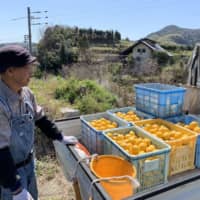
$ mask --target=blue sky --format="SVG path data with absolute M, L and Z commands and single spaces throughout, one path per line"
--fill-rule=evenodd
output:
M 56 24 L 60 25 L 77 26 L 83 28 L 92 28 L 104 30 L 118 30 L 124 38 L 128 37 L 132 40 L 136 40 L 146 36 L 150 33 L 157 31 L 168 25 L 173 24 L 185 28 L 190 28 L 195 29 L 200 28 L 200 0 L 1 0 L 0 23 L 1 28 L 0 35 L 0 43 L 7 42 L 24 42 L 24 35 L 28 33 L 27 16 L 27 7 L 29 6 L 33 12 L 36 11 L 48 11 L 48 22 L 50 26 L 56 25 Z M 32 25 L 32 31 L 33 41 L 36 42 L 41 38 L 46 26 L 44 25 Z M 31 23 L 46 22 L 44 12 L 40 14 L 32 14 L 36 17 L 42 17 L 42 19 L 33 21 Z M 12 19 L 24 17 L 23 19 L 17 20 L 12 20 Z

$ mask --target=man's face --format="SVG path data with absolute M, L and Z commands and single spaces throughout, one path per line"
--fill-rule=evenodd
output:
M 13 84 L 15 84 L 15 86 L 20 88 L 28 85 L 28 84 L 33 73 L 33 67 L 30 63 L 30 65 L 27 65 L 23 67 L 12 67 L 9 69 L 10 73 L 10 77 L 12 80 Z

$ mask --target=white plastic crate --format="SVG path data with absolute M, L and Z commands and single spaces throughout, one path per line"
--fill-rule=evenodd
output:
M 103 152 L 103 140 L 104 138 L 102 134 L 103 131 L 97 130 L 88 123 L 92 121 L 93 120 L 103 118 L 107 119 L 111 121 L 116 122 L 118 127 L 126 127 L 129 125 L 128 122 L 121 120 L 108 113 L 104 112 L 105 113 L 101 113 L 86 115 L 84 115 L 80 117 L 81 123 L 81 127 L 82 141 L 86 147 L 87 147 L 90 152 L 91 153 L 95 153 L 102 154 Z
M 135 107 L 124 107 L 122 108 L 118 108 L 106 111 L 109 113 L 120 119 L 125 120 L 123 121 L 128 122 L 126 121 L 128 120 L 123 119 L 116 115 L 117 112 L 128 113 L 126 112 L 132 111 L 139 117 L 140 117 L 141 120 L 146 119 L 151 119 L 155 118 L 154 116 L 137 110 L 136 109 Z M 129 122 L 131 126 L 132 125 L 135 123 L 133 122 L 128 121 Z

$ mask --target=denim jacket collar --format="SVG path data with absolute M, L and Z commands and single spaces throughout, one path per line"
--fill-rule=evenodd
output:
M 0 88 L 1 90 L 10 101 L 13 101 L 20 100 L 22 95 L 22 92 L 19 94 L 16 93 L 12 90 L 0 79 Z M 22 90 L 23 92 L 23 89 Z

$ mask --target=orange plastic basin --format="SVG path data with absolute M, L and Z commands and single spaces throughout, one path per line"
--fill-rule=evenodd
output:
M 115 177 L 120 176 L 130 176 L 133 178 L 137 177 L 136 176 L 136 170 L 134 166 L 131 163 L 124 159 L 118 156 L 110 155 L 101 155 L 92 159 L 90 163 L 90 167 L 92 172 L 99 178 Z M 110 196 L 113 200 L 120 200 L 124 198 L 126 198 L 133 195 L 134 194 L 134 190 L 132 182 L 128 179 L 126 178 L 122 178 L 124 179 L 112 179 L 108 181 L 100 181 L 100 182 L 106 191 Z

